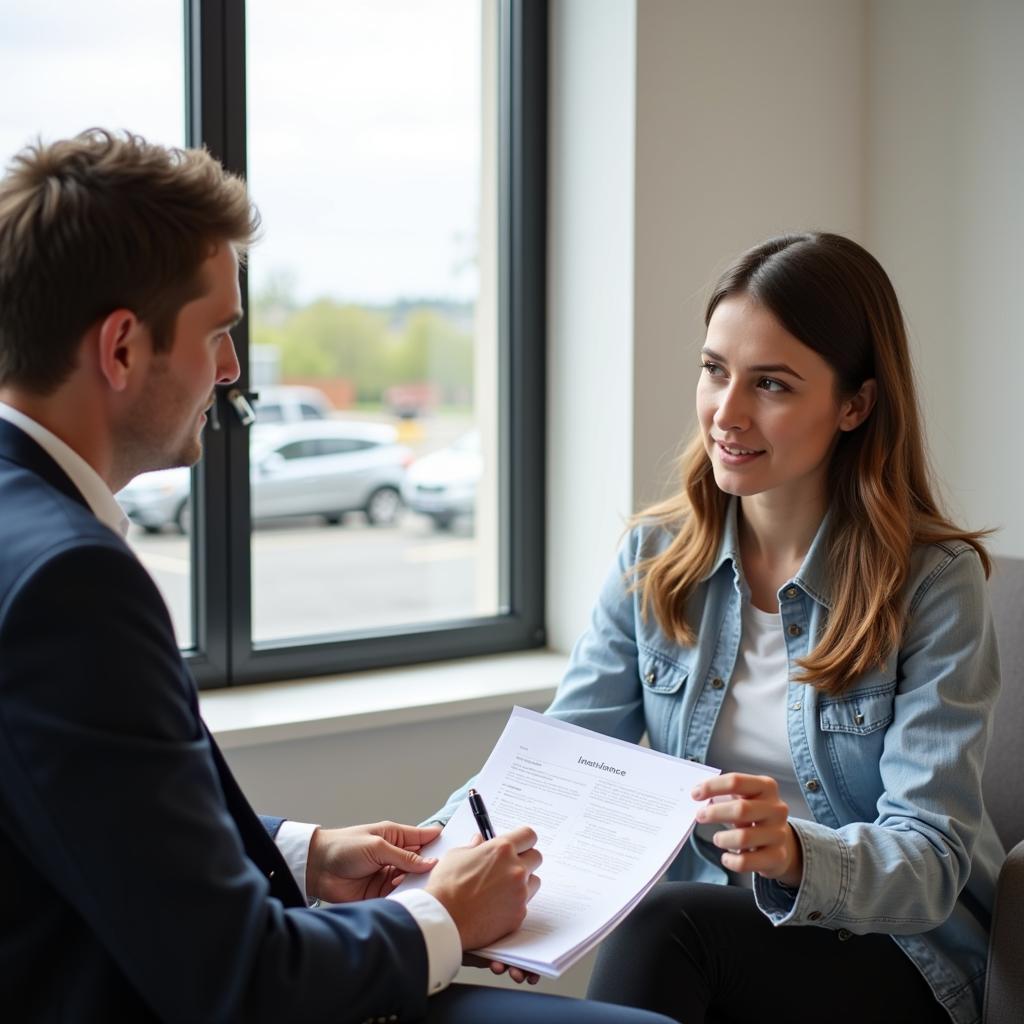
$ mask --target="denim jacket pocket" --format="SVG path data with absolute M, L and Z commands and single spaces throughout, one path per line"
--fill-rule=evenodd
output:
M 836 697 L 821 699 L 818 709 L 818 722 L 838 789 L 849 806 L 847 816 L 866 821 L 873 820 L 877 813 L 877 801 L 883 789 L 880 768 L 886 730 L 893 719 L 896 682 L 895 678 L 889 682 L 870 684 Z
M 873 686 L 833 698 L 825 698 L 819 702 L 819 728 L 827 733 L 849 733 L 857 735 L 867 735 L 883 728 L 892 721 L 894 713 L 894 698 L 896 683 L 895 678 L 892 682 Z
M 686 681 L 689 675 L 689 667 L 651 648 L 641 647 L 639 653 L 639 671 L 643 697 L 644 711 L 649 741 L 654 749 L 679 756 L 681 737 L 679 725 Z
M 646 693 L 668 695 L 677 693 L 686 681 L 689 673 L 688 667 L 680 665 L 665 656 L 641 647 L 638 664 L 641 682 Z

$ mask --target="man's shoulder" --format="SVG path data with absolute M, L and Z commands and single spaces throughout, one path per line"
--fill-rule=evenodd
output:
M 0 593 L 8 588 L 15 580 L 63 552 L 83 547 L 108 549 L 112 554 L 129 552 L 124 540 L 99 521 L 87 506 L 59 490 L 30 469 L 0 462 L 0 508 L 4 509 L 0 522 Z

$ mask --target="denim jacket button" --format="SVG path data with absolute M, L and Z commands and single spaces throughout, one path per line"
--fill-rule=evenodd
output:
M 817 779 L 809 779 L 805 784 L 805 789 L 810 792 L 816 792 L 819 788 L 820 785 Z
M 791 624 L 787 630 L 790 636 L 795 637 L 802 635 L 803 629 L 799 625 L 795 624 Z
M 838 930 L 837 935 L 839 941 L 846 941 L 853 937 L 853 933 L 846 929 L 843 928 Z
M 644 677 L 645 681 L 649 684 L 654 684 L 656 677 L 656 673 L 652 670 L 646 673 Z
M 784 596 L 788 599 L 792 599 L 796 597 L 798 593 L 797 588 L 792 586 L 785 589 Z
M 719 677 L 715 677 L 712 681 L 711 685 L 713 689 L 718 690 L 722 689 L 724 687 L 724 683 L 723 679 Z

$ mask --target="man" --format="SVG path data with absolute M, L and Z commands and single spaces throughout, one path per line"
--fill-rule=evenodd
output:
M 329 831 L 254 815 L 199 716 L 195 688 L 176 646 L 169 615 L 154 585 L 122 538 L 124 518 L 111 496 L 139 472 L 195 463 L 215 385 L 235 381 L 239 370 L 229 330 L 242 316 L 236 266 L 258 223 L 243 186 L 204 152 L 170 150 L 96 130 L 71 140 L 24 150 L 0 185 L 0 875 L 0 1004 L 18 1020 L 319 1021 L 520 1021 L 656 1021 L 638 1012 L 547 997 L 457 986 L 447 989 L 463 951 L 489 943 L 520 925 L 541 859 L 529 827 L 453 852 L 437 863 L 417 853 L 438 831 L 386 823 Z M 396 873 L 432 870 L 427 889 L 384 900 Z M 342 905 L 312 910 L 305 903 L 316 896 Z

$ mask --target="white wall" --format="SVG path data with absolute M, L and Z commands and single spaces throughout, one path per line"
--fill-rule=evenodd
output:
M 548 316 L 548 413 L 547 518 L 549 559 L 546 586 L 549 643 L 555 650 L 568 650 L 579 632 L 614 551 L 616 539 L 633 504 L 633 425 L 634 135 L 636 96 L 636 5 L 634 0 L 555 0 L 550 9 Z

